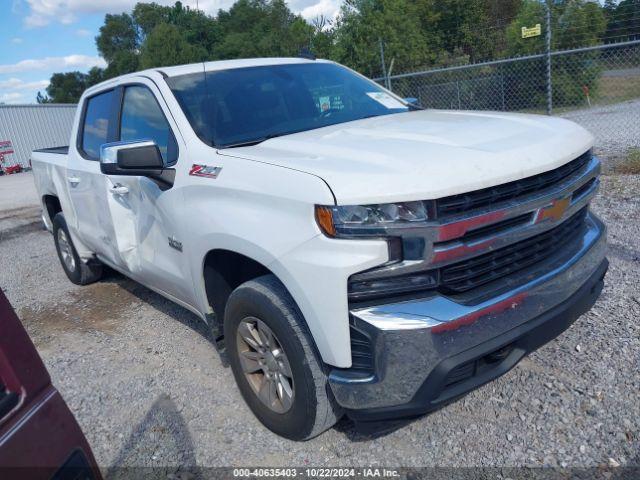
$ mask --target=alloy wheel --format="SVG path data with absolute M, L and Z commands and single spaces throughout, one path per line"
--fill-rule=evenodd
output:
M 57 234 L 58 246 L 64 263 L 67 269 L 71 272 L 75 271 L 76 266 L 74 257 L 72 252 L 72 248 L 67 236 L 64 230 L 60 227 Z
M 246 378 L 253 391 L 263 404 L 273 411 L 282 414 L 287 412 L 293 406 L 294 392 L 294 386 L 290 364 L 282 345 L 272 330 L 262 321 L 254 317 L 247 317 L 239 323 L 236 336 L 237 350 L 241 367 Z

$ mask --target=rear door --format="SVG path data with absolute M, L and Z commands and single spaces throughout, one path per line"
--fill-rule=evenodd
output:
M 116 125 L 115 116 L 118 107 L 116 89 L 108 89 L 88 97 L 84 100 L 74 144 L 70 145 L 65 183 L 71 202 L 73 212 L 66 212 L 65 215 L 68 225 L 84 245 L 94 252 L 105 255 L 111 260 L 108 246 L 110 239 L 106 235 L 103 227 L 108 218 L 108 213 L 102 208 L 107 199 L 105 178 L 100 171 L 99 157 L 101 145 L 116 140 Z

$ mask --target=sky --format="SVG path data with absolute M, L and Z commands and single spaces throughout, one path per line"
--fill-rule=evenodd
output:
M 0 103 L 15 104 L 34 103 L 38 91 L 44 92 L 53 72 L 88 71 L 92 66 L 106 67 L 105 62 L 98 54 L 95 44 L 95 39 L 106 13 L 118 13 L 131 10 L 138 0 L 0 0 L 1 19 L 0 24 Z M 309 20 L 322 15 L 334 19 L 343 0 L 288 0 L 289 7 Z M 199 8 L 209 14 L 214 14 L 220 9 L 228 9 L 235 0 L 182 0 L 183 4 L 195 8 L 197 3 Z M 176 0 L 154 0 L 159 4 L 172 5 Z

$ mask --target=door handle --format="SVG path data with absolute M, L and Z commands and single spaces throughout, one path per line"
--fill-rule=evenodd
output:
M 112 194 L 119 195 L 125 195 L 129 193 L 129 188 L 125 186 L 118 184 L 115 185 L 109 188 L 109 190 Z
M 80 182 L 80 178 L 76 177 L 68 177 L 68 180 L 71 185 L 74 186 L 78 185 Z

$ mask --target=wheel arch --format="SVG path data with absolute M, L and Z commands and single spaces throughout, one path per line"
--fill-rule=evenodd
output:
M 202 277 L 204 284 L 204 290 L 208 304 L 214 311 L 216 324 L 221 327 L 224 317 L 224 312 L 228 298 L 233 290 L 243 283 L 263 275 L 274 274 L 271 270 L 261 262 L 251 257 L 236 251 L 220 248 L 208 250 L 203 259 L 202 266 Z
M 42 195 L 42 204 L 45 212 L 48 217 L 49 225 L 52 225 L 54 217 L 57 215 L 55 214 L 62 212 L 62 208 L 61 203 L 59 199 L 56 195 L 48 194 Z
M 278 272 L 277 262 L 264 262 L 240 252 L 223 248 L 216 248 L 208 251 L 204 257 L 202 265 L 202 277 L 204 284 L 204 291 L 208 304 L 214 311 L 213 318 L 209 318 L 211 328 L 216 341 L 223 340 L 224 311 L 229 297 L 235 288 L 246 282 L 265 275 L 271 275 L 279 281 L 290 296 L 300 313 L 306 329 L 312 341 L 311 347 L 322 362 L 324 357 L 321 352 L 303 310 L 291 288 Z

